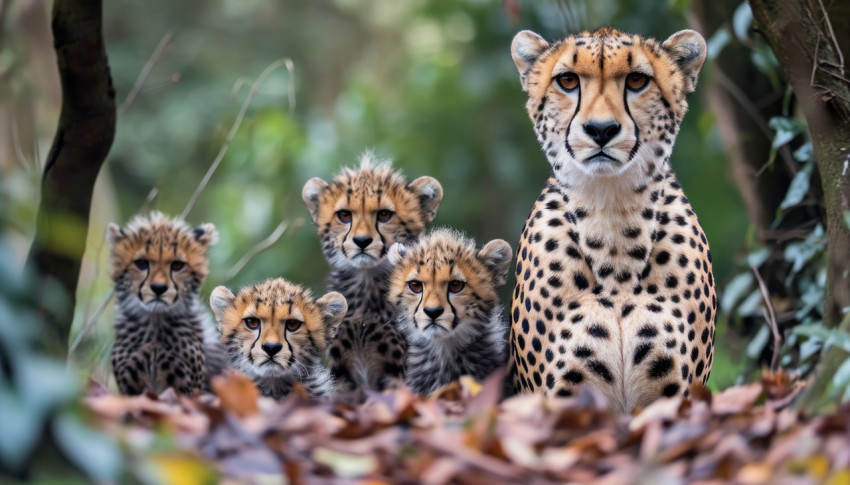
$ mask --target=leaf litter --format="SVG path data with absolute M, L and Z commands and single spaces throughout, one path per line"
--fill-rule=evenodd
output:
M 831 414 L 811 417 L 791 407 L 805 384 L 783 371 L 765 374 L 759 381 L 713 394 L 703 387 L 691 387 L 691 397 L 662 398 L 632 416 L 611 415 L 602 394 L 585 387 L 570 399 L 551 399 L 536 395 L 520 395 L 501 401 L 502 376 L 496 375 L 481 384 L 464 377 L 425 399 L 404 388 L 369 394 L 363 403 L 310 401 L 300 387 L 283 402 L 261 397 L 248 378 L 234 372 L 214 379 L 214 393 L 182 397 L 170 390 L 160 395 L 119 396 L 93 383 L 84 402 L 97 426 L 118 439 L 133 456 L 153 455 L 162 477 L 183 476 L 203 464 L 203 473 L 229 482 L 348 483 L 504 484 L 605 483 L 675 484 L 682 483 L 850 483 L 850 404 Z M 170 443 L 164 452 L 162 442 Z

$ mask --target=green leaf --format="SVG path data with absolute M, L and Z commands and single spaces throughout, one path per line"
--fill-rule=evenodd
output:
M 732 21 L 734 33 L 739 40 L 744 41 L 749 38 L 749 29 L 753 20 L 753 16 L 751 8 L 748 2 L 745 1 L 738 6 L 734 12 Z
M 850 228 L 850 210 L 848 210 L 843 212 L 843 218 L 845 223 L 848 228 Z
M 757 358 L 764 348 L 768 341 L 770 334 L 767 323 L 759 328 L 758 332 L 748 344 L 746 350 L 746 355 L 751 359 Z
M 813 161 L 813 147 L 810 141 L 806 141 L 806 142 L 793 152 L 793 158 L 798 161 L 803 163 Z
M 781 86 L 779 76 L 777 72 L 778 68 L 778 62 L 773 53 L 767 45 L 756 47 L 751 53 L 751 59 L 757 69 L 767 77 L 774 89 L 779 90 Z
M 810 187 L 810 181 L 813 170 L 813 164 L 805 164 L 802 168 L 795 176 L 791 183 L 787 192 L 780 206 L 780 209 L 787 209 L 800 203 L 808 192 Z
M 843 389 L 850 384 L 850 358 L 848 358 L 838 368 L 833 376 L 832 383 L 835 387 L 839 389 Z
M 100 482 L 108 481 L 113 482 L 117 479 L 122 467 L 122 456 L 119 448 L 113 440 L 83 425 L 78 418 L 69 413 L 64 413 L 53 421 L 53 434 L 59 446 L 68 458 L 87 474 L 93 481 Z
M 746 292 L 750 290 L 755 279 L 750 271 L 735 276 L 726 286 L 722 294 L 721 302 L 721 309 L 726 313 L 731 312 L 737 302 L 743 298 Z
M 726 27 L 721 27 L 710 38 L 707 43 L 707 55 L 708 59 L 715 59 L 730 42 L 732 40 L 732 36 Z
M 790 142 L 796 136 L 805 131 L 805 126 L 801 123 L 791 119 L 783 117 L 772 117 L 767 125 L 776 132 L 772 144 L 772 148 L 778 148 Z

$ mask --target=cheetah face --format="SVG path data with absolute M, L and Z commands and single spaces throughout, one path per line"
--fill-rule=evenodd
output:
M 306 375 L 307 366 L 318 361 L 333 337 L 347 310 L 346 298 L 334 291 L 314 301 L 308 291 L 281 278 L 275 278 L 256 285 L 243 288 L 235 295 L 223 285 L 215 288 L 211 295 L 210 304 L 221 333 L 221 340 L 234 367 L 253 378 L 296 376 Z
M 502 240 L 493 240 L 478 251 L 473 241 L 453 231 L 442 229 L 429 234 L 409 247 L 399 244 L 392 246 L 388 258 L 394 269 L 387 298 L 395 306 L 400 323 L 418 334 L 437 339 L 447 338 L 469 326 L 488 322 L 492 310 L 498 303 L 497 288 L 504 285 L 512 254 L 510 245 Z
M 381 264 L 388 248 L 393 244 L 417 237 L 434 218 L 442 196 L 442 189 L 438 181 L 430 177 L 421 177 L 409 183 L 397 172 L 392 170 L 388 164 L 376 164 L 368 153 L 362 160 L 361 168 L 357 171 L 345 169 L 330 184 L 319 178 L 310 179 L 303 188 L 302 197 L 317 228 L 324 254 L 331 265 L 337 269 L 371 268 Z
M 112 248 L 112 277 L 115 282 L 116 294 L 120 304 L 136 307 L 143 311 L 155 313 L 166 312 L 180 305 L 191 305 L 198 293 L 208 272 L 207 250 L 216 241 L 217 233 L 213 224 L 205 224 L 193 229 L 181 221 L 169 218 L 160 213 L 154 213 L 147 217 L 136 217 L 124 229 L 115 224 L 108 225 L 108 235 Z
M 570 36 L 551 44 L 530 30 L 518 33 L 512 42 L 512 56 L 519 72 L 523 89 L 529 96 L 526 108 L 534 124 L 537 136 L 558 178 L 565 183 L 577 177 L 618 177 L 633 168 L 644 167 L 651 172 L 650 163 L 669 156 L 682 118 L 687 108 L 685 96 L 695 90 L 697 75 L 706 57 L 706 45 L 701 35 L 691 30 L 678 32 L 662 43 L 610 29 Z

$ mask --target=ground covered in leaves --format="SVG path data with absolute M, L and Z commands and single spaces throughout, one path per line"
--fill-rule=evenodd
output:
M 500 402 L 501 383 L 497 377 L 480 385 L 468 379 L 450 385 L 433 398 L 420 398 L 403 389 L 370 396 L 363 405 L 312 403 L 298 394 L 281 403 L 260 397 L 247 379 L 235 374 L 215 381 L 215 395 L 184 397 L 168 392 L 160 396 L 122 397 L 93 385 L 85 402 L 100 427 L 119 439 L 129 454 L 149 457 L 168 481 L 191 477 L 215 481 L 280 482 L 282 478 L 293 484 L 325 482 L 416 483 L 623 483 L 850 483 L 850 406 L 830 415 L 808 418 L 790 406 L 802 385 L 782 373 L 713 395 L 703 388 L 692 388 L 693 399 L 673 398 L 659 401 L 631 417 L 611 416 L 602 397 L 587 388 L 574 398 L 553 400 L 527 394 Z

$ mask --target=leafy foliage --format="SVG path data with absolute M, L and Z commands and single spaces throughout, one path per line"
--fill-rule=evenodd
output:
M 788 170 L 793 176 L 772 224 L 775 234 L 771 245 L 752 244 L 740 273 L 732 278 L 724 289 L 721 307 L 729 318 L 747 326 L 755 324 L 758 328 L 746 350 L 751 371 L 770 362 L 773 352 L 780 352 L 779 365 L 802 375 L 809 375 L 825 349 L 835 345 L 849 350 L 850 335 L 836 329 L 824 328 L 823 307 L 826 290 L 826 237 L 819 193 L 819 181 L 806 122 L 797 112 L 798 105 L 788 86 L 784 85 L 776 62 L 766 44 L 748 35 L 753 15 L 744 13 L 750 9 L 744 2 L 735 14 L 734 29 L 736 36 L 746 39 L 752 50 L 753 61 L 772 84 L 785 92 L 784 113 L 769 120 L 768 124 L 774 133 L 770 157 L 765 166 L 766 170 Z M 833 386 L 823 400 L 846 399 L 850 396 L 850 357 L 833 379 Z M 776 311 L 775 324 L 782 335 L 782 342 L 775 342 L 771 336 L 768 305 Z M 754 271 L 768 279 L 769 302 L 759 288 Z M 778 151 L 784 147 L 792 154 L 791 164 L 781 164 L 776 160 Z

